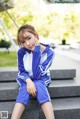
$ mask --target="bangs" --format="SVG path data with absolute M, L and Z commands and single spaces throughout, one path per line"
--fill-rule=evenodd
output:
M 19 32 L 18 37 L 18 41 L 22 43 L 25 41 L 25 31 L 23 30 Z

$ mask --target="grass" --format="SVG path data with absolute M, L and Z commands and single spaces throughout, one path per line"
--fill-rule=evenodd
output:
M 0 67 L 17 67 L 17 53 L 15 52 L 9 52 L 9 53 L 1 51 L 0 54 Z

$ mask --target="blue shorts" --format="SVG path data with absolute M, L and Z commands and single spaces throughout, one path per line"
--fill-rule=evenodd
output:
M 37 92 L 36 93 L 36 97 L 39 103 L 40 104 L 50 101 L 51 101 L 50 96 L 48 92 L 47 88 L 42 80 L 35 80 L 33 81 L 36 87 Z M 27 91 L 27 86 L 25 82 L 24 81 L 23 85 L 21 85 L 18 96 L 16 100 L 16 102 L 21 103 L 25 105 L 27 105 L 29 101 L 31 96 Z

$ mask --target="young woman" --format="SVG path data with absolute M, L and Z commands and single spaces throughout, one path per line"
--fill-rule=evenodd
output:
M 43 111 L 46 118 L 47 119 L 55 119 L 53 109 L 51 102 L 51 101 L 47 88 L 51 82 L 51 81 L 50 75 L 49 68 L 51 65 L 53 60 L 54 54 L 53 50 L 51 49 L 49 45 L 41 44 L 39 41 L 39 37 L 36 31 L 33 26 L 27 24 L 22 26 L 21 26 L 18 31 L 18 43 L 21 47 L 20 48 L 18 51 L 18 68 L 19 72 L 17 77 L 17 81 L 20 86 L 20 88 L 18 96 L 16 100 L 16 103 L 14 107 L 11 119 L 20 119 L 21 116 L 30 99 L 31 96 L 36 97 L 38 101 L 41 106 Z

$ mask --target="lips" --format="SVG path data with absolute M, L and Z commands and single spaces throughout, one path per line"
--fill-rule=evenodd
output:
M 29 49 L 33 49 L 34 47 L 35 46 L 30 46 Z
M 34 47 L 32 46 L 28 47 L 32 49 Z
M 34 50 L 35 46 L 34 44 L 31 45 L 27 47 L 31 50 Z

